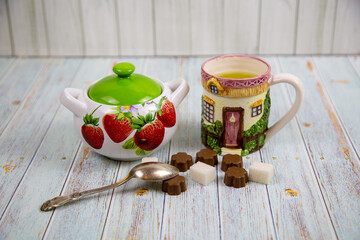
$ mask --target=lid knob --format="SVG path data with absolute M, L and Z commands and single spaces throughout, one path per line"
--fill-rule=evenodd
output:
M 128 77 L 134 72 L 135 68 L 136 67 L 132 64 L 127 62 L 117 63 L 113 68 L 113 72 L 119 76 L 120 78 L 124 78 Z

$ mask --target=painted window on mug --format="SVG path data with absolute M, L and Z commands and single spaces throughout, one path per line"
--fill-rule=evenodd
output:
M 214 123 L 214 106 L 206 101 L 204 99 L 203 101 L 203 115 L 206 120 L 211 123 Z
M 255 117 L 261 114 L 262 112 L 262 105 L 259 105 L 252 108 L 252 117 Z
M 210 88 L 211 92 L 217 94 L 218 94 L 218 89 L 215 85 L 211 85 Z

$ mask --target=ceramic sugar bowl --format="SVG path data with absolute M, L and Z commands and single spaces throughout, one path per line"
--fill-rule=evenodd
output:
M 85 143 L 91 147 L 94 151 L 109 158 L 128 161 L 138 159 L 153 152 L 168 142 L 174 134 L 177 128 L 177 123 L 176 118 L 177 112 L 176 108 L 182 101 L 189 91 L 189 87 L 186 81 L 183 79 L 176 80 L 164 83 L 156 79 L 139 74 L 134 73 L 135 67 L 130 63 L 120 63 L 114 66 L 113 70 L 115 74 L 108 76 L 95 82 L 84 90 L 70 88 L 66 88 L 61 95 L 60 99 L 62 104 L 74 114 L 74 122 L 76 130 Z

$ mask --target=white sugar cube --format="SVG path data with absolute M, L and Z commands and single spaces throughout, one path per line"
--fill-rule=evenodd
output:
M 269 184 L 272 178 L 274 173 L 274 169 L 273 165 L 259 162 L 254 162 L 250 165 L 249 172 L 249 180 L 255 182 L 266 184 Z
M 158 162 L 158 158 L 156 157 L 145 157 L 143 158 L 142 159 L 142 163 L 151 162 Z
M 191 166 L 190 169 L 190 175 L 191 179 L 203 185 L 207 185 L 215 179 L 215 167 L 213 167 L 209 165 L 202 162 L 197 162 L 197 163 Z

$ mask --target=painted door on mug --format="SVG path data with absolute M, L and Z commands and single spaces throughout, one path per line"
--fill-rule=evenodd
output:
M 244 110 L 241 108 L 235 108 L 227 107 L 223 109 L 223 119 L 224 125 L 223 146 L 229 148 L 241 148 L 243 133 L 243 122 Z

